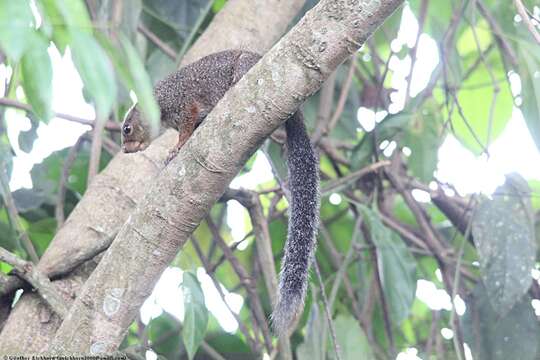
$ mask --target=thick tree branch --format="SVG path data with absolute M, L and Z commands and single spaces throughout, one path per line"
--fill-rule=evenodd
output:
M 151 150 L 131 156 L 118 154 L 88 188 L 84 196 L 70 215 L 63 227 L 58 232 L 40 261 L 38 269 L 51 278 L 60 269 L 64 270 L 74 265 L 73 259 L 80 259 L 89 253 L 88 248 L 106 248 L 162 168 L 164 160 L 178 138 L 174 131 L 170 131 L 154 142 Z M 275 0 L 230 0 L 213 21 L 223 17 L 218 26 L 213 26 L 214 21 L 187 53 L 184 59 L 196 59 L 215 51 L 216 38 L 224 34 L 235 34 L 218 42 L 222 49 L 237 47 L 252 49 L 263 52 L 280 37 L 305 0 L 290 0 L 286 2 Z M 50 314 L 51 320 L 44 324 L 38 317 L 43 312 L 41 303 L 36 295 L 29 293 L 23 295 L 17 304 L 0 335 L 0 353 L 19 353 L 23 350 L 28 353 L 44 351 L 48 346 L 60 322 L 54 314 Z M 85 266 L 63 282 L 64 286 L 74 289 L 78 287 L 81 280 L 86 280 L 94 266 Z M 229 22 L 225 19 L 243 19 Z M 246 14 L 257 14 L 247 18 Z M 279 12 L 279 18 L 273 15 Z
M 139 307 L 152 290 L 149 284 L 154 284 L 180 248 L 184 245 L 212 205 L 223 193 L 230 182 L 250 156 L 273 131 L 294 112 L 303 101 L 317 90 L 326 77 L 352 53 L 356 51 L 384 20 L 401 4 L 403 0 L 373 1 L 345 1 L 323 0 L 313 9 L 230 90 L 185 145 L 182 150 L 157 177 L 154 184 L 129 218 L 96 269 L 87 281 L 81 294 L 72 307 L 68 316 L 59 329 L 51 346 L 52 353 L 97 353 L 114 351 L 121 342 Z

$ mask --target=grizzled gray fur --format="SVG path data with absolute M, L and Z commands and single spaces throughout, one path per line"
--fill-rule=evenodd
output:
M 289 186 L 291 195 L 290 216 L 285 251 L 280 278 L 278 301 L 272 315 L 273 330 L 279 335 L 284 335 L 292 323 L 303 310 L 308 280 L 308 271 L 315 252 L 319 207 L 319 190 L 318 159 L 312 146 L 304 125 L 302 114 L 299 110 L 287 120 L 285 125 L 287 136 L 287 159 L 289 170 Z M 178 129 L 180 136 L 179 147 L 187 133 L 188 137 L 224 95 L 260 58 L 258 54 L 237 50 L 228 50 L 207 56 L 185 67 L 163 79 L 156 85 L 154 92 L 161 111 L 161 122 L 163 126 Z M 124 152 L 142 151 L 150 143 L 148 126 L 135 106 L 127 115 L 122 127 L 123 145 Z

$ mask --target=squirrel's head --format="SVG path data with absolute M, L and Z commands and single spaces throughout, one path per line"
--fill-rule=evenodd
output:
M 128 153 L 137 152 L 146 149 L 151 141 L 150 128 L 148 121 L 145 120 L 143 114 L 138 110 L 137 106 L 133 106 L 127 113 L 121 127 L 122 141 L 122 148 L 123 152 Z

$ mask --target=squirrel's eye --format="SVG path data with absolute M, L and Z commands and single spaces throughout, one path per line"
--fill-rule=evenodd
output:
M 133 129 L 131 125 L 129 124 L 125 124 L 122 129 L 123 130 L 123 134 L 126 135 L 126 136 L 131 134 Z

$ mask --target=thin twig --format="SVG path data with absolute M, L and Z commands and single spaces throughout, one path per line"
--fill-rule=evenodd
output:
M 218 229 L 210 216 L 207 216 L 206 222 L 212 234 L 214 240 L 221 249 L 245 288 L 249 296 L 252 311 L 255 319 L 260 326 L 267 350 L 270 354 L 273 348 L 268 323 L 266 320 L 259 296 L 255 287 L 255 283 L 243 266 L 239 262 L 221 236 Z
M 461 243 L 458 254 L 456 267 L 454 277 L 453 289 L 451 296 L 452 307 L 452 311 L 450 315 L 450 324 L 454 332 L 454 337 L 453 342 L 456 352 L 458 356 L 458 360 L 462 360 L 465 356 L 462 341 L 461 333 L 458 322 L 456 317 L 455 302 L 456 297 L 459 284 L 461 263 L 463 255 L 465 243 L 466 243 L 471 231 L 472 225 L 472 221 L 474 217 L 474 209 L 473 213 L 470 217 L 465 233 L 464 238 Z M 470 202 L 471 208 L 475 202 L 475 198 L 471 196 Z M 465 213 L 462 215 L 465 216 Z
M 322 188 L 321 193 L 323 197 L 337 191 L 347 186 L 362 177 L 379 169 L 390 165 L 390 161 L 385 160 L 378 162 L 374 163 L 367 166 L 344 177 L 338 179 L 328 183 Z
M 361 229 L 364 235 L 367 244 L 373 248 L 370 251 L 371 257 L 373 264 L 374 279 L 376 287 L 380 297 L 383 316 L 384 327 L 388 338 L 389 345 L 389 349 L 393 358 L 396 356 L 396 352 L 394 339 L 387 300 L 383 289 L 379 263 L 379 256 L 376 248 L 371 238 L 371 235 L 366 225 L 362 223 Z
M 185 40 L 182 47 L 179 52 L 176 58 L 176 64 L 178 68 L 181 63 L 183 58 L 196 35 L 199 31 L 201 26 L 211 10 L 214 2 L 213 0 L 207 0 L 206 6 L 202 10 L 196 22 L 192 28 L 188 36 Z
M 472 14 L 473 18 L 473 23 L 471 27 L 472 32 L 474 41 L 476 46 L 479 53 L 479 56 L 486 69 L 488 73 L 490 78 L 493 91 L 493 96 L 489 110 L 488 119 L 488 124 L 486 144 L 486 148 L 490 149 L 489 148 L 491 140 L 492 130 L 496 104 L 498 95 L 500 92 L 500 87 L 498 83 L 495 75 L 491 65 L 486 59 L 479 40 L 478 37 L 475 25 L 476 25 L 475 18 L 476 18 L 474 10 Z M 477 0 L 473 0 L 473 7 L 475 4 Z
M 30 105 L 11 99 L 7 98 L 0 98 L 0 106 L 5 106 L 15 108 L 26 111 L 31 112 L 33 111 Z M 62 113 L 57 113 L 53 113 L 53 117 L 55 117 L 74 122 L 94 127 L 96 122 L 93 120 L 85 119 Z M 119 131 L 120 129 L 119 124 L 109 121 L 107 121 L 105 125 L 105 129 L 112 131 Z
M 514 0 L 514 3 L 518 13 L 527 27 L 529 31 L 530 32 L 537 43 L 540 44 L 540 34 L 528 15 L 527 10 L 521 0 Z
M 320 288 L 326 315 L 330 332 L 334 347 L 335 354 L 337 360 L 341 360 L 340 350 L 336 335 L 335 329 L 332 318 L 329 304 L 324 287 L 324 285 L 318 264 L 316 260 L 313 263 L 313 264 Z
M 503 55 L 510 61 L 510 65 L 514 68 L 517 68 L 519 64 L 518 58 L 515 52 L 506 38 L 505 33 L 502 29 L 497 20 L 493 15 L 483 0 L 477 0 L 476 4 L 478 8 L 488 23 L 491 28 L 493 34 Z
M 104 122 L 102 121 L 96 120 L 96 124 L 92 132 L 92 141 L 91 146 L 89 163 L 88 170 L 88 175 L 87 184 L 91 184 L 92 181 L 99 171 L 99 168 L 101 157 L 103 138 Z
M 220 296 L 222 301 L 225 305 L 231 314 L 237 322 L 240 330 L 243 334 L 246 340 L 250 346 L 253 352 L 257 353 L 260 352 L 261 345 L 258 338 L 252 336 L 242 320 L 239 317 L 232 309 L 226 299 L 221 285 L 215 277 L 214 273 L 210 269 L 210 265 L 208 260 L 202 251 L 199 245 L 197 240 L 194 235 L 191 236 L 191 242 L 201 261 L 207 273 L 211 279 Z
M 333 105 L 334 93 L 335 87 L 335 83 L 337 71 L 335 69 L 326 80 L 321 87 L 319 99 L 319 104 L 316 127 L 312 137 L 312 142 L 316 143 L 316 139 L 320 139 L 324 132 L 330 119 Z
M 325 225 L 322 222 L 319 226 L 322 239 L 322 245 L 325 246 L 330 256 L 330 261 L 334 269 L 339 271 L 340 267 L 343 262 L 343 256 L 338 252 L 333 243 L 329 233 Z M 345 289 L 350 300 L 352 305 L 353 313 L 356 318 L 359 322 L 362 327 L 365 325 L 362 322 L 362 315 L 360 307 L 357 300 L 356 295 L 347 272 L 344 272 L 343 276 L 344 280 Z
M 419 41 L 424 29 L 425 21 L 428 8 L 429 2 L 428 0 L 422 0 L 420 7 L 420 13 L 418 21 L 418 30 L 414 45 L 411 51 L 411 66 L 409 74 L 407 79 L 407 83 L 405 95 L 405 104 L 409 103 L 410 96 L 410 92 L 412 81 L 413 74 L 417 59 L 417 53 Z
M 350 64 L 349 69 L 341 90 L 340 96 L 337 103 L 336 108 L 334 112 L 332 117 L 323 131 L 318 137 L 314 137 L 313 142 L 315 144 L 320 141 L 321 137 L 331 132 L 336 125 L 343 112 L 352 82 L 354 76 L 356 65 L 356 57 L 357 56 L 353 55 L 350 60 Z
M 440 312 L 438 311 L 432 310 L 432 321 L 430 329 L 430 334 L 428 338 L 426 343 L 424 352 L 425 352 L 427 358 L 431 358 L 431 354 L 433 350 L 432 350 L 438 336 L 439 336 L 438 325 L 439 320 L 440 316 Z
M 139 23 L 137 30 L 146 37 L 153 43 L 166 55 L 173 60 L 176 60 L 176 51 L 163 41 L 155 34 L 143 24 Z
M 0 193 L 2 196 L 10 219 L 17 232 L 18 236 L 22 243 L 22 246 L 32 261 L 32 262 L 37 263 L 39 258 L 33 244 L 30 239 L 27 232 L 24 229 L 19 219 L 19 214 L 9 186 L 9 182 L 6 165 L 3 161 L 0 161 Z
M 14 254 L 0 247 L 0 261 L 4 262 L 10 265 L 15 269 L 16 273 L 24 279 L 35 288 L 46 303 L 49 304 L 53 311 L 59 315 L 59 317 L 63 319 L 67 315 L 68 307 L 62 297 L 58 293 L 51 281 L 43 274 L 35 269 L 35 267 L 32 263 L 19 258 Z
M 71 147 L 67 155 L 63 165 L 61 176 L 59 182 L 59 186 L 57 198 L 55 208 L 55 216 L 57 224 L 57 229 L 59 229 L 63 224 L 65 220 L 65 216 L 64 211 L 65 201 L 66 187 L 68 180 L 70 170 L 76 158 L 82 144 L 83 136 L 80 136 L 77 140 L 75 144 Z

